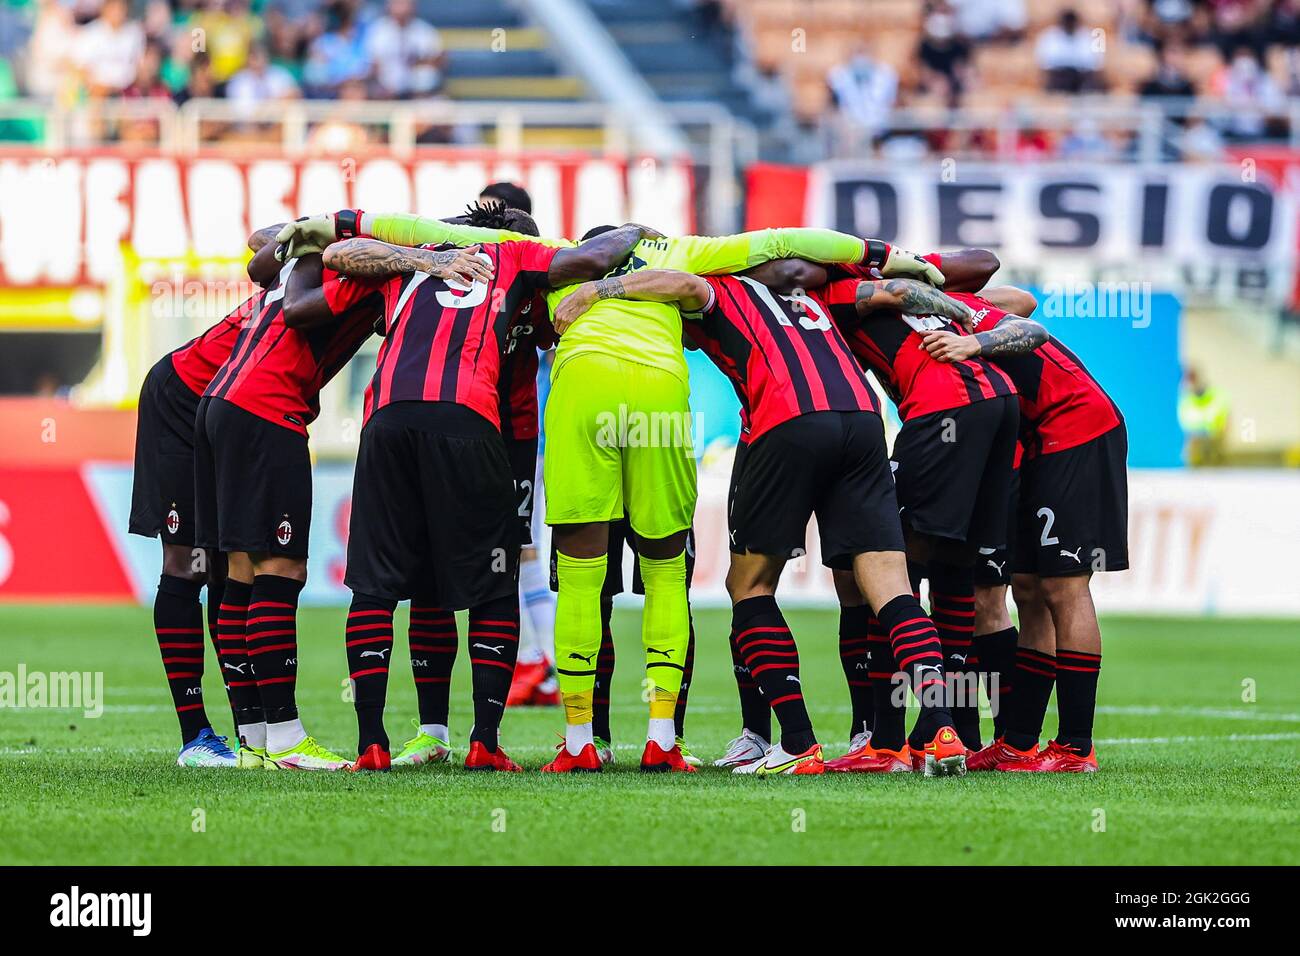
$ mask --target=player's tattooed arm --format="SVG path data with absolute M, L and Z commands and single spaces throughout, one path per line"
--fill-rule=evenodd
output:
M 268 244 L 274 241 L 277 235 L 284 227 L 285 223 L 279 223 L 257 230 L 248 237 L 247 244 L 250 251 L 256 253 Z
M 858 286 L 856 308 L 859 315 L 865 315 L 877 310 L 886 309 L 917 315 L 930 315 L 939 316 L 960 325 L 967 330 L 971 330 L 971 310 L 962 303 L 945 295 L 943 291 L 918 280 L 902 278 L 863 281 Z
M 620 276 L 613 276 L 582 284 L 556 307 L 553 322 L 557 333 L 562 334 L 580 316 L 590 309 L 593 304 L 601 299 L 616 298 L 638 301 L 667 302 L 677 303 L 680 309 L 686 312 L 698 311 L 706 306 L 711 294 L 711 287 L 706 280 L 698 276 L 674 270 L 644 270 Z
M 546 280 L 553 289 L 576 283 L 595 279 L 612 271 L 624 262 L 637 244 L 646 238 L 660 238 L 661 234 L 642 225 L 631 223 L 596 236 L 577 246 L 558 251 L 552 259 Z
M 1047 341 L 1048 333 L 1042 325 L 1030 319 L 1017 318 L 1003 320 L 991 329 L 972 335 L 961 335 L 948 331 L 937 330 L 923 334 L 922 345 L 935 360 L 948 363 L 966 360 L 978 356 L 992 358 L 1027 353 Z
M 381 278 L 415 272 L 423 272 L 435 277 L 470 284 L 476 281 L 489 282 L 494 274 L 492 264 L 479 256 L 479 246 L 445 250 L 433 250 L 393 245 L 370 238 L 354 238 L 330 244 L 322 254 L 325 267 L 346 275 L 358 278 Z

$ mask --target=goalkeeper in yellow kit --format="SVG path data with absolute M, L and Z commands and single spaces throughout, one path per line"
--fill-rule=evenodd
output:
M 697 497 L 695 452 L 691 441 L 688 373 L 682 350 L 682 319 L 675 304 L 609 298 L 598 300 L 567 329 L 561 329 L 546 412 L 546 522 L 553 527 L 559 587 L 555 627 L 556 666 L 566 715 L 566 740 L 544 772 L 600 771 L 601 763 L 592 738 L 592 699 L 601 634 L 601 592 L 606 570 L 609 523 L 627 515 L 635 537 L 645 593 L 642 633 L 651 708 L 642 770 L 691 772 L 675 742 L 673 719 L 689 636 L 684 548 Z M 770 229 L 724 237 L 649 237 L 637 245 L 615 275 L 645 269 L 671 269 L 698 274 L 730 274 L 774 259 L 796 257 L 826 263 L 869 263 L 886 275 L 920 276 L 937 285 L 943 278 L 931 264 L 899 248 L 825 229 Z M 277 238 L 289 256 L 318 250 L 336 239 L 365 234 L 396 244 L 454 243 L 462 245 L 530 238 L 513 233 L 403 215 L 372 215 L 353 210 L 292 223 Z M 577 285 L 551 291 L 546 297 L 552 314 Z M 569 240 L 540 240 L 570 246 Z

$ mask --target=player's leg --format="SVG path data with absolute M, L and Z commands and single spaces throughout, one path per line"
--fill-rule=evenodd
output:
M 593 689 L 593 732 L 596 749 L 602 764 L 614 763 L 615 759 L 610 718 L 612 679 L 615 668 L 616 656 L 612 630 L 613 596 L 605 593 L 601 599 L 601 641 L 596 664 L 596 673 Z
M 224 556 L 226 579 L 217 622 L 221 665 L 234 700 L 240 748 L 238 754 L 240 766 L 246 769 L 279 769 L 268 759 L 266 750 L 267 736 L 266 721 L 258 688 L 254 661 L 248 652 L 246 628 L 254 576 L 252 558 L 245 552 L 235 552 Z
M 839 652 L 841 664 L 847 683 L 851 707 L 849 752 L 854 751 L 868 742 L 874 722 L 874 712 L 869 674 L 871 657 L 869 639 L 873 615 L 850 572 L 838 572 L 833 575 L 839 606 Z
M 735 768 L 736 773 L 783 774 L 821 773 L 825 765 L 803 697 L 798 650 L 792 634 L 776 600 L 775 591 L 787 559 L 782 556 L 749 552 L 733 555 L 727 578 L 727 587 L 733 603 L 732 631 L 737 648 L 780 726 L 780 739 L 761 759 Z
M 548 702 L 548 696 L 542 692 L 542 685 L 553 678 L 554 598 L 549 586 L 548 571 L 535 546 L 534 515 L 541 470 L 536 438 L 529 441 L 507 441 L 507 452 L 511 462 L 523 545 L 520 556 L 520 597 L 522 608 L 519 655 L 507 702 L 508 707 Z
M 447 403 L 422 403 L 409 435 L 417 451 L 418 478 L 425 502 L 457 502 L 456 508 L 423 507 L 428 537 L 427 565 L 413 568 L 415 580 L 433 578 L 440 607 L 469 610 L 468 645 L 473 693 L 474 722 L 464 766 L 471 771 L 516 771 L 520 769 L 499 745 L 499 730 L 518 654 L 520 622 L 518 571 L 521 531 L 513 478 L 507 450 L 499 432 L 483 418 L 464 406 Z
M 645 603 L 642 620 L 642 640 L 645 657 L 646 678 L 651 686 L 646 748 L 640 768 L 648 771 L 679 770 L 686 765 L 676 741 L 675 716 L 684 676 L 690 641 L 690 615 L 687 597 L 685 560 L 686 528 L 662 538 L 637 537 L 637 559 L 645 591 Z
M 975 610 L 974 568 L 965 562 L 933 560 L 928 567 L 931 615 L 939 634 L 945 660 L 945 674 L 949 690 L 949 705 L 958 734 L 969 752 L 973 753 L 982 749 L 978 702 L 979 662 L 974 652 Z
M 412 722 L 416 733 L 392 759 L 392 766 L 419 765 L 444 761 L 450 758 L 449 709 L 451 677 L 458 650 L 458 631 L 454 613 L 438 606 L 436 598 L 417 596 L 411 600 L 408 633 L 409 654 L 416 691 L 419 717 Z
M 683 678 L 674 712 L 674 722 L 675 742 L 685 762 L 693 766 L 701 766 L 704 762 L 692 753 L 685 743 L 685 719 L 688 706 L 689 689 L 693 680 L 696 636 L 692 611 L 689 603 L 690 571 L 688 567 L 687 587 L 688 591 L 688 642 L 683 672 Z
M 1053 622 L 1038 576 L 1030 573 L 1015 573 L 1011 587 L 1020 621 L 1018 640 L 1002 744 L 990 757 L 991 765 L 986 767 L 981 763 L 979 769 L 1027 769 L 1036 762 L 1044 719 L 1057 676 L 1056 638 Z
M 689 406 L 689 392 L 685 383 L 667 371 L 623 362 L 631 398 L 629 416 L 633 425 L 625 439 L 622 476 L 628 522 L 635 537 L 638 568 L 645 592 L 642 634 L 647 679 L 652 683 L 646 750 L 642 760 L 642 770 L 694 768 L 685 763 L 675 739 L 674 717 L 690 640 L 686 547 L 697 498 L 696 464 Z
M 183 766 L 214 766 L 235 763 L 232 755 L 228 762 L 219 751 L 208 752 L 207 737 L 214 737 L 201 695 L 204 669 L 203 609 L 199 599 L 206 575 L 192 570 L 191 547 L 164 543 L 162 568 L 153 608 L 154 631 L 180 728 L 182 749 L 178 762 Z
M 995 740 L 1005 734 L 1006 706 L 1011 690 L 1012 671 L 1014 667 L 1018 632 L 1007 609 L 1008 583 L 990 583 L 981 578 L 978 565 L 976 569 L 974 650 L 978 658 L 993 719 L 993 736 Z
M 558 590 L 555 641 L 557 675 L 565 713 L 565 741 L 556 758 L 542 769 L 547 772 L 599 771 L 601 764 L 595 745 L 593 705 L 598 658 L 602 641 L 602 588 L 605 577 L 609 531 L 606 522 L 591 522 L 577 525 L 557 525 L 551 530 L 555 541 Z
M 547 523 L 552 526 L 557 592 L 555 631 L 556 668 L 566 720 L 565 742 L 555 760 L 543 767 L 546 772 L 589 771 L 600 769 L 592 726 L 596 661 L 601 645 L 601 596 L 606 570 L 610 522 L 624 515 L 622 438 L 608 420 L 610 408 L 628 404 L 623 363 L 604 355 L 581 355 L 570 359 L 556 371 L 545 411 L 547 442 L 544 466 Z
M 1045 577 L 1040 580 L 1042 595 L 1051 617 L 1056 636 L 1056 688 L 1059 722 L 1058 732 L 1048 750 L 1065 752 L 1050 759 L 1066 765 L 1058 769 L 1096 770 L 1096 761 L 1092 738 L 1098 680 L 1101 666 L 1101 633 L 1090 589 L 1091 573 L 1058 577 Z

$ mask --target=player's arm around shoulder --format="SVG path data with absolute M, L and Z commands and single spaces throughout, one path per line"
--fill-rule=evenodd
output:
M 552 258 L 547 277 L 550 287 L 557 288 L 598 278 L 612 271 L 624 262 L 635 247 L 645 238 L 663 238 L 658 232 L 640 224 L 630 223 L 600 234 L 576 246 L 560 249 Z
M 480 247 L 476 245 L 459 249 L 437 250 L 396 245 L 369 238 L 353 238 L 334 243 L 325 248 L 322 256 L 325 267 L 354 278 L 374 279 L 419 272 L 438 278 L 471 284 L 476 281 L 490 282 L 493 276 L 492 264 L 478 255 Z
M 676 303 L 683 313 L 701 312 L 712 300 L 713 294 L 710 282 L 699 276 L 677 270 L 650 269 L 619 276 L 612 276 L 582 284 L 556 307 L 554 321 L 556 332 L 561 335 L 579 317 L 599 300 L 613 298 L 643 301 Z
M 934 359 L 945 362 L 959 361 L 978 356 L 995 359 L 1001 356 L 1016 355 L 1033 351 L 1048 340 L 1049 334 L 1042 324 L 1025 317 L 1036 309 L 1036 300 L 1031 293 L 1009 286 L 986 290 L 978 299 L 1004 313 L 992 327 L 976 331 L 968 335 L 957 335 L 943 331 L 928 332 L 923 336 L 922 345 Z M 978 318 L 985 313 L 977 313 Z

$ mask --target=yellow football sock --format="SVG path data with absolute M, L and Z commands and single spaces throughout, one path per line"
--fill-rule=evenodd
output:
M 576 558 L 557 551 L 558 591 L 554 632 L 557 676 L 566 713 L 566 723 L 571 725 L 591 723 L 596 664 L 602 633 L 600 598 L 605 577 L 607 560 L 605 556 L 593 558 Z
M 686 585 L 685 552 L 672 558 L 659 560 L 638 556 L 645 593 L 642 636 L 646 659 L 646 675 L 655 687 L 650 703 L 650 718 L 672 718 L 684 674 L 684 664 L 689 641 L 689 616 Z

